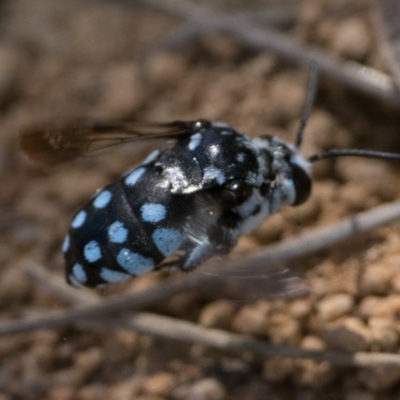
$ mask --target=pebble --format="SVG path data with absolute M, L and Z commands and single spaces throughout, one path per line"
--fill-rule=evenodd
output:
M 225 300 L 218 300 L 207 305 L 202 309 L 199 317 L 199 321 L 200 325 L 211 328 L 223 329 L 227 330 L 231 325 L 234 315 L 236 307 L 231 301 Z
M 297 384 L 304 386 L 310 387 L 316 389 L 322 388 L 330 383 L 334 380 L 336 376 L 334 367 L 328 362 L 317 363 L 311 360 L 301 360 L 297 362 L 295 370 L 293 374 L 294 379 Z
M 278 357 L 270 357 L 264 362 L 263 369 L 263 376 L 270 382 L 281 382 L 288 378 L 293 371 L 294 367 L 294 360 L 290 359 Z
M 171 400 L 188 400 L 186 399 L 195 400 L 225 400 L 227 395 L 225 387 L 217 380 L 213 378 L 204 378 L 192 384 L 184 384 L 178 387 L 170 393 Z
M 142 388 L 146 394 L 168 396 L 171 391 L 177 386 L 177 375 L 175 374 L 164 372 L 162 372 L 155 375 L 145 379 L 142 385 Z
M 364 22 L 357 18 L 350 18 L 337 24 L 336 29 L 333 36 L 331 45 L 333 50 L 342 57 L 351 59 L 357 61 L 361 61 L 365 59 L 368 54 L 371 39 L 370 37 L 370 33 Z
M 354 306 L 354 300 L 352 296 L 348 294 L 344 293 L 328 295 L 317 304 L 317 308 L 318 316 L 321 320 L 326 321 L 331 321 L 343 316 L 351 312 Z
M 385 264 L 377 263 L 379 264 L 370 265 L 366 268 L 361 278 L 360 289 L 363 295 L 383 295 L 388 294 L 391 285 L 391 281 L 394 275 L 393 269 L 389 266 Z
M 322 351 L 326 349 L 326 344 L 320 337 L 313 335 L 307 335 L 301 340 L 300 345 L 301 348 L 306 350 L 315 351 Z
M 86 376 L 89 375 L 102 365 L 103 365 L 105 359 L 103 349 L 98 347 L 94 347 L 86 350 L 82 352 L 78 353 L 74 356 L 75 366 L 76 370 L 81 374 Z
M 372 341 L 371 330 L 360 320 L 354 317 L 348 317 L 338 322 L 329 324 L 320 330 L 320 335 L 328 347 L 352 352 L 364 351 L 368 348 Z
M 299 320 L 303 319 L 307 317 L 308 317 L 311 312 L 312 308 L 312 304 L 309 300 L 297 299 L 299 300 L 294 300 L 289 306 L 288 314 L 293 318 Z
M 368 389 L 377 391 L 380 390 L 385 390 L 390 388 L 395 384 L 399 382 L 400 378 L 400 367 L 396 367 L 388 366 L 387 367 L 381 366 L 382 367 L 367 368 L 360 370 L 357 377 L 359 381 L 363 383 Z
M 267 332 L 268 321 L 268 317 L 267 312 L 260 307 L 256 304 L 254 305 L 248 305 L 241 308 L 233 319 L 232 328 L 234 330 L 241 333 L 261 335 L 265 336 Z
M 383 352 L 397 352 L 398 348 L 399 340 L 399 332 L 394 328 L 393 320 L 385 318 L 374 317 L 369 319 L 368 325 L 371 329 L 372 343 L 372 351 Z
M 297 345 L 301 338 L 301 327 L 300 322 L 295 319 L 291 318 L 286 312 L 275 312 L 269 317 L 268 335 L 270 338 L 271 343 L 278 344 L 284 344 Z
M 393 320 L 397 318 L 400 313 L 400 294 L 394 294 L 384 297 L 368 296 L 363 299 L 360 304 L 358 308 L 358 314 L 364 319 L 368 319 L 372 317 L 379 317 L 391 319 Z

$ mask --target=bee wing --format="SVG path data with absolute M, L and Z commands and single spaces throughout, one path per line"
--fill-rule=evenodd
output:
M 135 141 L 157 139 L 175 139 L 192 134 L 194 127 L 209 121 L 176 121 L 165 123 L 142 122 L 130 120 L 102 121 L 78 120 L 67 124 L 45 124 L 28 129 L 22 132 L 20 136 L 20 148 L 35 161 L 43 165 L 54 166 L 86 155 L 100 149 Z
M 217 269 L 206 270 L 202 273 L 213 276 L 213 283 L 200 289 L 206 295 L 213 297 L 218 293 L 218 297 L 222 297 L 232 299 L 241 302 L 253 302 L 257 300 L 268 299 L 274 299 L 282 297 L 288 298 L 301 296 L 309 293 L 309 289 L 298 275 L 289 269 L 285 268 L 279 268 L 263 273 L 252 273 L 251 265 L 246 273 L 235 274 L 219 273 Z

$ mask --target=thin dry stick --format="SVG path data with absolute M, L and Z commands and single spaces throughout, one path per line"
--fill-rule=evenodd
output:
M 0 336 L 29 332 L 40 329 L 49 329 L 64 326 L 75 323 L 77 319 L 93 318 L 130 309 L 138 309 L 146 307 L 152 304 L 156 304 L 176 294 L 186 291 L 215 285 L 216 290 L 220 290 L 227 277 L 257 273 L 261 272 L 268 273 L 274 267 L 280 263 L 311 254 L 356 235 L 400 219 L 400 202 L 394 202 L 359 214 L 351 218 L 328 227 L 317 229 L 310 233 L 258 252 L 253 256 L 243 257 L 239 259 L 227 259 L 228 268 L 220 268 L 221 260 L 212 261 L 207 269 L 203 268 L 193 273 L 165 281 L 162 285 L 131 295 L 125 295 L 107 299 L 99 304 L 87 304 L 64 311 L 49 312 L 46 316 L 38 318 L 5 323 L 0 325 Z
M 216 349 L 233 353 L 249 352 L 261 358 L 275 356 L 296 359 L 309 359 L 319 362 L 329 362 L 335 365 L 364 367 L 389 366 L 400 366 L 400 355 L 383 353 L 372 353 L 360 352 L 355 354 L 336 351 L 310 351 L 289 346 L 269 344 L 265 342 L 241 335 L 215 329 L 206 328 L 193 323 L 149 313 L 137 313 L 128 317 L 125 316 L 118 320 L 105 320 L 77 321 L 78 326 L 87 329 L 124 329 L 189 343 L 198 343 Z M 102 300 L 97 296 L 87 291 L 83 297 L 76 290 L 69 287 L 58 277 L 50 276 L 47 271 L 31 263 L 25 270 L 31 279 L 45 289 L 71 304 L 79 304 L 83 301 L 95 302 Z
M 112 327 L 118 329 L 126 329 L 138 332 L 191 343 L 198 343 L 213 348 L 233 353 L 241 354 L 248 352 L 262 358 L 273 356 L 296 359 L 309 359 L 319 362 L 329 362 L 335 365 L 344 366 L 369 367 L 396 366 L 400 367 L 400 355 L 384 353 L 369 353 L 365 352 L 351 353 L 336 351 L 311 351 L 289 346 L 271 344 L 242 335 L 227 332 L 222 330 L 206 328 L 193 323 L 148 313 L 137 313 L 125 321 L 121 320 L 104 322 L 94 321 L 85 321 L 86 327 L 105 329 Z
M 206 32 L 213 31 L 221 31 L 226 32 L 240 42 L 257 50 L 271 52 L 296 64 L 309 65 L 311 61 L 317 62 L 321 72 L 340 84 L 369 95 L 392 103 L 400 106 L 400 95 L 392 79 L 387 75 L 371 68 L 352 62 L 339 62 L 323 52 L 315 48 L 301 44 L 286 35 L 264 27 L 260 28 L 249 22 L 248 18 L 235 15 L 224 15 L 215 13 L 204 7 L 199 7 L 187 2 L 176 1 L 162 2 L 158 0 L 140 0 L 143 4 L 184 19 L 188 20 L 177 28 L 176 32 L 170 33 L 162 43 L 158 45 L 155 49 L 176 47 Z

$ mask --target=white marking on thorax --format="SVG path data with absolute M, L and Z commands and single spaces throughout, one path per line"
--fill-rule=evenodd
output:
M 192 151 L 196 149 L 201 142 L 202 136 L 200 133 L 196 133 L 190 137 L 190 141 L 188 145 L 189 150 Z

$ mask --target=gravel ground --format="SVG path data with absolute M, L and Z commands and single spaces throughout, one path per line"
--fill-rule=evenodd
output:
M 123 2 L 71 0 L 2 0 L 0 6 L 0 323 L 63 307 L 63 302 L 33 284 L 20 267 L 21 259 L 32 259 L 56 275 L 64 274 L 60 246 L 73 214 L 96 190 L 136 165 L 153 146 L 131 146 L 50 170 L 39 169 L 17 150 L 18 130 L 37 121 L 85 116 L 107 118 L 129 117 L 161 121 L 204 118 L 225 121 L 254 137 L 265 132 L 291 142 L 301 116 L 309 73 L 268 54 L 254 52 L 221 34 L 206 34 L 169 52 L 154 50 L 177 21 L 151 9 L 125 6 Z M 234 357 L 196 344 L 190 345 L 124 331 L 97 332 L 71 328 L 0 338 L 0 400 L 22 399 L 69 400 L 113 399 L 168 400 L 251 400 L 322 399 L 371 400 L 400 398 L 400 368 L 339 368 L 326 363 L 276 358 L 261 360 L 246 355 Z M 290 267 L 302 276 L 312 292 L 300 298 L 242 303 L 222 299 L 210 300 L 190 293 L 176 296 L 156 311 L 211 327 L 252 335 L 274 344 L 286 344 L 312 350 L 335 349 L 350 351 L 398 352 L 400 340 L 400 254 L 400 228 L 397 223 L 302 260 Z M 334 222 L 399 197 L 400 168 L 393 163 L 360 159 L 342 159 L 314 165 L 315 184 L 311 200 L 298 208 L 281 210 L 252 234 L 241 239 L 235 251 L 239 255 Z M 308 126 L 302 151 L 307 154 L 335 147 L 353 147 L 400 152 L 399 109 L 347 90 L 326 78 L 320 81 L 317 101 Z M 299 40 L 319 47 L 336 58 L 359 62 L 386 72 L 374 31 L 368 1 L 306 0 L 301 3 L 296 21 L 287 31 Z M 123 288 L 127 292 L 157 284 L 163 277 L 153 273 Z M 238 1 L 233 3 L 238 9 L 244 5 Z

